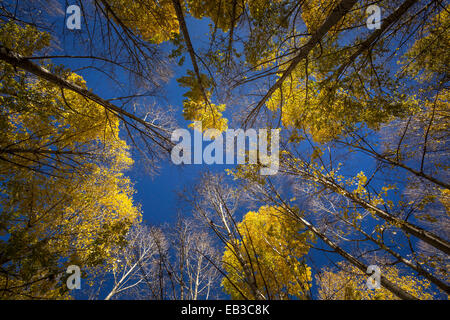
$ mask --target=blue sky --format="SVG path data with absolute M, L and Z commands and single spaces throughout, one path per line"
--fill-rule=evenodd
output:
M 171 163 L 169 158 L 159 163 L 160 169 L 158 175 L 150 175 L 145 172 L 138 160 L 127 174 L 133 182 L 136 190 L 134 200 L 142 206 L 144 220 L 152 224 L 158 224 L 172 221 L 177 213 L 177 193 L 183 186 L 195 183 L 195 178 L 199 176 L 206 165 L 192 165 L 176 166 Z M 174 64 L 174 75 L 163 88 L 162 99 L 158 99 L 157 106 L 163 108 L 170 106 L 175 108 L 176 121 L 180 127 L 186 128 L 189 123 L 182 117 L 182 107 L 183 95 L 187 90 L 179 86 L 176 79 L 181 76 L 185 75 L 186 69 L 191 68 L 190 62 L 188 58 L 182 68 Z M 81 70 L 77 72 L 86 80 L 88 86 L 95 93 L 106 99 L 117 97 L 117 89 L 114 83 L 106 78 L 100 73 L 89 70 Z M 83 23 L 81 31 L 64 30 L 64 41 L 60 44 L 62 51 L 58 50 L 56 54 L 81 55 L 87 54 L 81 49 L 73 46 L 73 32 L 83 32 Z M 197 39 L 202 37 L 201 32 L 205 33 L 209 29 L 206 22 L 197 20 L 193 23 L 188 22 L 191 29 L 192 39 L 195 45 Z M 74 70 L 85 66 L 86 61 L 73 59 L 56 59 L 54 63 L 60 63 Z M 64 20 L 55 20 L 56 24 L 55 30 L 63 26 Z M 126 82 L 127 76 L 119 73 L 119 81 Z M 139 100 L 141 104 L 153 103 L 152 99 Z M 208 168 L 214 170 L 218 168 Z

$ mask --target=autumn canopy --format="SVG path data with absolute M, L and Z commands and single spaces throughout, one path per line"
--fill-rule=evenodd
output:
M 0 10 L 0 299 L 255 299 L 259 300 L 350 299 L 448 299 L 450 242 L 449 127 L 450 6 L 441 0 L 322 0 L 106 0 L 72 1 L 72 9 L 66 11 L 66 1 L 50 0 L 44 8 L 40 1 L 3 1 Z M 206 134 L 207 139 L 191 150 L 199 152 L 227 129 L 267 130 L 267 143 L 276 142 L 279 148 L 253 154 L 239 147 L 234 150 L 244 161 L 230 165 L 173 163 L 173 132 L 180 129 Z M 82 287 L 71 289 L 69 266 L 79 267 Z M 146 200 L 177 206 L 169 213 Z M 260 171 L 276 160 L 277 171 L 267 175 Z M 180 172 L 180 180 L 168 173 Z

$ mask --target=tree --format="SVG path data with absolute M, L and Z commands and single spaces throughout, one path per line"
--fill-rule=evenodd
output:
M 183 216 L 179 216 L 173 226 L 168 229 L 168 236 L 170 240 L 171 248 L 171 257 L 166 261 L 167 267 L 167 272 L 171 275 L 170 279 L 173 293 L 172 299 L 183 300 L 205 300 L 212 299 L 218 294 L 215 289 L 219 284 L 219 272 L 213 263 L 218 260 L 218 251 L 211 236 L 202 228 L 196 225 L 196 220 L 191 217 Z
M 215 289 L 219 284 L 218 271 L 210 261 L 217 261 L 217 253 L 209 235 L 195 226 L 189 218 L 180 215 L 174 225 L 159 227 L 149 226 L 142 224 L 133 225 L 126 236 L 126 245 L 114 249 L 111 265 L 102 266 L 92 271 L 89 278 L 91 288 L 85 292 L 93 299 L 98 298 L 105 292 L 105 300 L 116 299 L 138 299 L 161 300 L 170 299 L 185 300 L 209 300 L 217 294 Z
M 174 37 L 179 31 L 178 21 L 176 18 L 175 11 L 170 0 L 157 1 L 143 0 L 136 1 L 120 0 L 113 0 L 109 1 L 104 0 L 99 1 L 112 16 L 113 20 L 119 24 L 123 24 L 134 32 L 140 34 L 144 40 L 153 43 L 161 43 Z
M 237 222 L 239 216 L 237 210 L 242 210 L 241 206 L 247 202 L 246 197 L 236 188 L 230 185 L 222 175 L 205 174 L 200 181 L 186 199 L 193 207 L 194 215 L 202 222 L 204 226 L 209 228 L 221 243 L 224 249 L 222 260 L 211 261 L 223 277 L 222 284 L 226 293 L 230 294 L 233 299 L 271 299 L 306 298 L 309 294 L 309 289 L 311 278 L 309 267 L 304 263 L 303 256 L 308 252 L 309 246 L 308 242 L 314 238 L 310 232 L 304 232 L 302 224 L 284 216 L 284 211 L 278 207 L 263 207 L 257 212 L 251 211 L 246 214 L 241 222 Z
M 138 154 L 150 173 L 156 173 L 159 159 L 166 157 L 171 148 L 170 133 L 175 124 L 169 108 L 157 108 L 146 99 L 156 95 L 162 84 L 167 81 L 170 74 L 166 61 L 162 59 L 160 50 L 142 39 L 125 25 L 113 17 L 109 11 L 98 1 L 86 2 L 81 0 L 77 4 L 81 9 L 84 31 L 74 34 L 74 48 L 59 50 L 53 46 L 47 46 L 36 55 L 22 55 L 20 50 L 15 51 L 2 43 L 0 47 L 0 59 L 19 69 L 24 70 L 59 87 L 78 93 L 84 98 L 99 104 L 119 117 L 126 133 L 127 141 Z M 55 32 L 51 16 L 53 12 L 46 11 L 61 10 L 55 2 L 55 7 L 42 8 L 36 3 L 16 3 L 16 5 L 7 4 L 0 8 L 0 20 L 2 24 L 12 21 L 17 24 L 42 30 L 51 37 L 53 41 L 64 41 L 65 33 Z M 82 63 L 82 70 L 98 76 L 113 88 L 116 95 L 111 97 L 103 97 L 86 88 L 60 77 L 58 73 L 47 69 L 35 60 L 42 62 L 46 60 L 63 61 L 67 65 Z M 37 23 L 29 21 L 33 21 L 38 16 Z M 29 14 L 39 12 L 38 15 Z
M 109 300 L 121 295 L 127 295 L 130 291 L 135 293 L 139 297 L 144 289 L 150 289 L 150 293 L 159 292 L 161 291 L 156 289 L 159 285 L 158 276 L 158 266 L 167 254 L 168 247 L 167 242 L 162 231 L 157 228 L 140 225 L 136 225 L 129 230 L 126 239 L 126 246 L 116 248 L 113 263 L 109 269 L 103 270 L 108 274 L 112 274 L 113 282 L 113 287 L 106 296 L 104 300 Z M 105 273 L 103 273 L 101 281 L 104 281 Z M 91 285 L 99 285 L 93 281 Z M 149 291 L 146 295 L 150 296 Z
M 366 283 L 368 277 L 359 270 L 347 263 L 337 262 L 338 271 L 334 271 L 326 266 L 320 273 L 316 275 L 316 280 L 318 284 L 318 293 L 319 299 L 326 300 L 395 300 L 399 298 L 384 288 L 378 289 L 369 289 Z M 409 293 L 422 300 L 428 300 L 433 299 L 433 293 L 430 293 L 430 283 L 425 280 L 421 280 L 414 276 L 410 275 L 400 275 L 398 269 L 394 266 L 384 267 L 381 272 L 391 281 L 396 284 Z
M 320 6 L 311 0 L 302 4 L 302 15 L 309 33 L 299 35 L 298 39 L 285 37 L 283 54 L 277 53 L 272 66 L 252 77 L 250 71 L 241 73 L 245 79 L 238 84 L 260 84 L 263 77 L 273 80 L 250 108 L 244 109 L 243 124 L 265 122 L 284 131 L 280 163 L 279 178 L 260 178 L 256 166 L 242 166 L 234 170 L 234 176 L 248 182 L 248 189 L 260 194 L 258 199 L 267 205 L 290 203 L 287 199 L 295 197 L 303 213 L 299 218 L 334 250 L 363 272 L 370 252 L 376 251 L 392 259 L 391 263 L 401 263 L 448 294 L 449 288 L 445 269 L 449 248 L 445 199 L 447 169 L 444 164 L 448 155 L 446 126 L 443 122 L 448 109 L 445 68 L 434 68 L 443 65 L 446 57 L 441 44 L 445 42 L 446 8 L 438 2 L 405 1 L 397 3 L 378 3 L 386 12 L 380 29 L 370 32 L 366 30 L 356 34 L 360 22 L 364 23 L 365 17 L 355 9 L 346 13 L 317 40 L 320 45 L 309 48 L 308 44 L 331 17 L 333 8 L 339 8 L 337 2 L 331 1 Z M 398 290 L 391 285 L 391 289 L 405 298 L 412 297 L 404 290 Z M 284 188 L 290 190 L 282 194 L 276 191 Z M 358 2 L 361 10 L 367 3 Z M 413 35 L 410 29 L 421 30 Z M 438 53 L 433 57 L 426 55 Z
M 204 175 L 198 184 L 186 199 L 192 206 L 194 215 L 204 226 L 209 228 L 212 232 L 225 247 L 230 247 L 243 272 L 241 282 L 247 286 L 251 294 L 256 299 L 265 299 L 266 297 L 257 284 L 256 279 L 256 267 L 249 263 L 248 257 L 250 252 L 246 242 L 242 242 L 241 246 L 245 250 L 240 250 L 239 244 L 243 237 L 239 230 L 236 220 L 236 212 L 243 200 L 241 195 L 238 190 L 227 184 L 222 176 L 216 176 L 208 173 Z M 213 265 L 245 299 L 249 299 L 239 288 L 237 284 L 230 280 L 222 268 L 220 260 L 209 260 Z M 257 260 L 255 264 L 260 264 Z
M 248 212 L 237 226 L 238 231 L 243 236 L 236 246 L 227 246 L 224 253 L 223 260 L 224 269 L 227 274 L 222 283 L 226 292 L 231 295 L 231 299 L 254 298 L 244 280 L 244 272 L 236 255 L 245 256 L 245 263 L 255 266 L 256 285 L 259 289 L 269 299 L 288 299 L 293 298 L 304 299 L 310 297 L 309 291 L 311 284 L 311 271 L 301 258 L 309 252 L 309 241 L 313 241 L 314 237 L 310 231 L 306 231 L 302 224 L 292 219 L 281 208 L 263 206 L 257 212 L 253 211 Z M 239 255 L 232 250 L 240 250 Z
M 119 136 L 119 118 L 113 113 L 73 92 L 65 90 L 43 79 L 36 79 L 4 62 L 0 62 L 2 66 L 1 83 L 2 103 L 0 149 L 1 197 L 1 232 L 8 236 L 0 241 L 1 251 L 0 295 L 4 298 L 53 298 L 68 295 L 64 280 L 60 276 L 68 265 L 75 264 L 84 270 L 105 263 L 111 263 L 112 248 L 121 244 L 130 225 L 140 220 L 140 208 L 133 203 L 132 196 L 134 192 L 130 180 L 122 173 L 132 165 L 127 144 Z M 49 36 L 29 26 L 23 28 L 13 23 L 7 23 L 0 30 L 1 42 L 22 54 L 29 55 L 35 50 L 40 50 L 48 44 Z M 85 88 L 85 81 L 76 74 L 49 66 L 59 71 L 63 78 Z

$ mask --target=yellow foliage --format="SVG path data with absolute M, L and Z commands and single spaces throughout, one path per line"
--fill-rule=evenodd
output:
M 189 13 L 194 17 L 200 19 L 204 17 L 209 17 L 214 22 L 217 27 L 221 29 L 225 32 L 229 30 L 232 24 L 233 1 L 211 0 L 187 0 L 187 4 L 189 8 Z M 235 18 L 241 15 L 243 11 L 242 4 L 246 2 L 236 1 L 235 12 Z
M 0 274 L 0 287 L 13 288 L 4 298 L 44 297 L 48 298 L 65 297 L 67 293 L 63 281 L 57 276 L 65 272 L 64 266 L 76 264 L 84 271 L 94 266 L 110 263 L 110 251 L 124 243 L 124 236 L 131 224 L 140 221 L 140 209 L 132 202 L 133 188 L 131 182 L 123 173 L 133 164 L 126 142 L 119 137 L 119 120 L 117 116 L 103 107 L 68 90 L 64 90 L 44 80 L 31 78 L 21 71 L 16 72 L 10 65 L 0 62 L 0 76 L 1 108 L 0 115 L 0 157 L 0 204 L 2 211 L 0 218 L 0 232 L 9 236 L 0 240 L 0 251 L 2 255 L 2 267 L 5 272 Z M 26 54 L 47 46 L 49 38 L 46 34 L 9 24 L 0 28 L 0 41 Z M 45 66 L 67 80 L 85 88 L 86 84 L 81 76 L 52 66 Z
M 434 74 L 443 74 L 448 71 L 448 67 L 450 63 L 450 54 L 448 48 L 448 43 L 450 43 L 450 17 L 449 13 L 450 5 L 447 5 L 445 9 L 438 14 L 428 23 L 424 27 L 425 36 L 418 39 L 403 57 L 400 63 L 405 66 L 407 73 L 418 81 L 430 80 Z
M 202 74 L 200 76 L 202 86 L 201 87 L 195 73 L 188 69 L 187 74 L 188 75 L 177 79 L 181 87 L 188 87 L 190 90 L 183 95 L 187 98 L 183 102 L 183 115 L 186 120 L 195 121 L 200 121 L 202 124 L 202 130 L 205 131 L 208 129 L 215 129 L 222 133 L 228 129 L 228 120 L 222 116 L 222 112 L 226 110 L 226 104 L 221 104 L 217 105 L 210 102 L 211 93 L 210 88 L 212 85 L 212 81 L 206 75 Z M 189 125 L 190 127 L 194 127 L 194 123 Z M 202 88 L 206 91 L 202 93 Z
M 118 20 L 131 30 L 141 35 L 144 40 L 158 44 L 173 38 L 175 34 L 179 34 L 179 23 L 171 0 L 162 0 L 158 1 L 150 0 L 108 0 L 107 2 L 112 9 Z
M 242 236 L 241 240 L 235 242 L 235 246 L 239 248 L 238 255 L 242 256 L 246 264 L 252 265 L 257 286 L 260 292 L 273 299 L 288 299 L 294 297 L 302 299 L 307 297 L 311 280 L 311 270 L 301 259 L 309 250 L 309 242 L 314 240 L 313 234 L 305 230 L 303 225 L 289 216 L 281 207 L 262 206 L 258 211 L 250 211 L 244 217 L 242 222 L 238 224 L 238 230 Z M 228 245 L 223 256 L 223 263 L 229 279 L 224 278 L 222 283 L 226 292 L 234 299 L 239 299 L 243 297 L 232 284 L 238 287 L 247 298 L 255 299 L 248 285 L 245 281 L 245 271 L 242 265 L 233 249 L 233 245 Z
M 320 274 L 316 276 L 316 280 L 319 287 L 318 292 L 319 298 L 323 300 L 396 300 L 400 299 L 391 292 L 383 287 L 376 289 L 369 289 L 366 284 L 369 275 L 362 272 L 354 266 L 344 262 L 338 262 L 339 271 L 334 271 L 329 268 L 324 268 Z M 430 292 L 430 282 L 426 280 L 422 280 L 412 275 L 401 275 L 396 267 L 390 266 L 381 268 L 381 273 L 386 279 L 400 287 L 401 289 L 422 300 L 432 300 L 434 293 Z

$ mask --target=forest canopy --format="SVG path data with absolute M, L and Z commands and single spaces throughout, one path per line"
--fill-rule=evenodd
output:
M 0 12 L 0 299 L 168 299 L 335 300 L 448 299 L 450 241 L 449 124 L 450 6 L 441 0 L 299 0 L 94 0 L 66 1 L 2 1 Z M 216 157 L 230 151 L 220 135 L 231 129 L 244 135 L 230 138 L 250 148 L 231 152 L 245 162 L 201 164 L 195 160 L 202 147 Z M 200 138 L 200 145 L 193 143 L 194 163 L 176 164 L 170 159 L 184 130 Z M 81 269 L 82 288 L 69 288 L 71 265 Z M 146 203 L 148 197 L 177 207 L 170 213 Z M 276 161 L 276 172 L 261 174 L 270 161 Z M 170 184 L 170 191 L 155 180 L 160 176 Z M 167 172 L 181 172 L 178 181 Z

